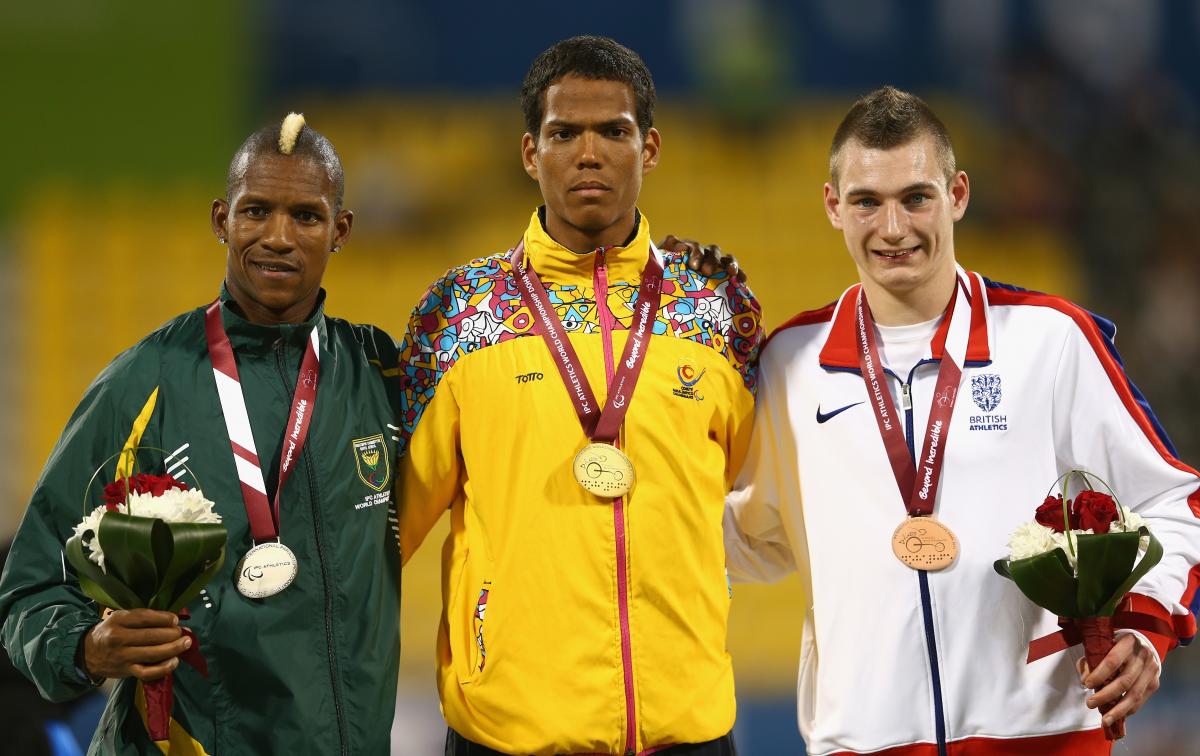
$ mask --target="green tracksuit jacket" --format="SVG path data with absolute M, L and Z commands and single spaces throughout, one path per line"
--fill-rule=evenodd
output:
M 399 565 L 392 486 L 396 464 L 397 358 L 394 341 L 380 330 L 325 316 L 321 305 L 306 324 L 254 326 L 228 308 L 228 293 L 222 290 L 223 320 L 234 350 L 269 497 L 273 499 L 285 424 L 307 337 L 312 326 L 321 330 L 320 378 L 311 429 L 298 466 L 285 485 L 280 508 L 281 540 L 295 552 L 300 568 L 294 583 L 281 594 L 257 601 L 241 596 L 234 585 L 235 565 L 253 543 L 205 340 L 203 307 L 176 318 L 114 360 L 90 387 L 58 442 L 35 489 L 0 583 L 0 616 L 4 644 L 13 661 L 52 701 L 73 698 L 88 689 L 74 665 L 82 633 L 98 621 L 97 606 L 82 594 L 61 549 L 84 513 L 84 492 L 94 471 L 132 438 L 166 452 L 139 452 L 140 472 L 160 473 L 184 459 L 229 529 L 225 565 L 188 611 L 210 671 L 207 679 L 183 663 L 176 669 L 174 716 L 193 754 L 387 754 L 399 658 Z M 136 679 L 124 679 L 112 695 L 90 750 L 97 754 L 157 754 L 134 700 L 141 695 Z M 101 486 L 114 478 L 115 462 L 110 460 L 91 490 L 86 510 L 101 504 Z M 367 467 L 362 451 L 383 450 L 375 468 Z

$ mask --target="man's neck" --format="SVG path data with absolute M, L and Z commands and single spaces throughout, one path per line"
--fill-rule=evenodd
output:
M 957 283 L 957 270 L 950 267 L 947 272 L 913 290 L 897 292 L 891 291 L 868 280 L 864 280 L 863 285 L 874 321 L 880 326 L 902 326 L 922 323 L 935 319 L 946 310 Z
M 227 303 L 235 313 L 252 324 L 266 326 L 295 325 L 307 321 L 316 310 L 320 295 L 319 290 L 302 301 L 283 311 L 274 311 L 258 303 L 227 283 L 226 286 L 230 293 L 230 298 Z
M 590 253 L 601 247 L 609 247 L 622 246 L 631 242 L 636 233 L 638 224 L 638 214 L 636 209 L 607 228 L 594 231 L 579 228 L 548 211 L 543 212 L 543 227 L 549 236 L 564 247 L 578 254 Z

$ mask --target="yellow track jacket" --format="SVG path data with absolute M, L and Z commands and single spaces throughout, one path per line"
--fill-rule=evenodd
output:
M 723 499 L 748 445 L 760 331 L 760 308 L 747 289 L 721 273 L 709 278 L 690 271 L 681 257 L 667 255 L 660 312 L 619 442 L 636 469 L 636 486 L 626 500 L 601 499 L 583 490 L 572 477 L 572 458 L 588 443 L 549 351 L 523 306 L 507 252 L 454 268 L 432 286 L 413 313 L 402 347 L 401 443 L 408 443 L 400 480 L 399 528 L 403 559 L 408 559 L 444 511 L 450 511 L 451 532 L 443 548 L 443 606 L 437 654 L 438 686 L 447 723 L 470 740 L 509 754 L 637 753 L 668 744 L 701 742 L 724 735 L 735 722 L 734 682 L 725 640 L 729 599 L 722 538 Z M 643 217 L 628 245 L 578 255 L 550 239 L 536 212 L 524 235 L 525 255 L 544 283 L 602 407 L 606 397 L 605 340 L 611 340 L 611 359 L 620 359 L 640 278 L 650 252 L 649 226 Z

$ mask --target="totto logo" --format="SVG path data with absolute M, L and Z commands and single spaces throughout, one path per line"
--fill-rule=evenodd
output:
M 517 383 L 522 384 L 534 381 L 541 381 L 544 377 L 543 373 L 539 372 L 531 372 L 524 374 L 515 376 Z

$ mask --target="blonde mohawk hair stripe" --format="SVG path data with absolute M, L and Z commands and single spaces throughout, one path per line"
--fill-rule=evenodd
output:
M 291 155 L 295 147 L 296 142 L 301 130 L 305 125 L 305 119 L 303 114 L 291 112 L 284 119 L 280 130 L 279 145 L 280 152 L 285 155 Z

